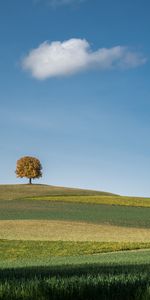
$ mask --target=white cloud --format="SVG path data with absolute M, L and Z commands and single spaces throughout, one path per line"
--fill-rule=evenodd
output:
M 57 41 L 49 43 L 47 41 L 43 43 L 37 48 L 30 51 L 28 55 L 24 57 L 22 61 L 22 65 L 23 69 L 29 71 L 32 75 L 34 77 L 38 79 L 45 79 L 49 77 L 64 76 L 74 74 L 83 70 L 94 68 L 98 68 L 101 70 L 106 70 L 116 68 L 134 68 L 143 64 L 146 62 L 146 58 L 142 55 L 131 50 L 126 47 L 120 46 L 109 48 L 101 48 L 96 51 L 92 51 L 89 43 L 84 39 L 71 39 L 63 42 Z

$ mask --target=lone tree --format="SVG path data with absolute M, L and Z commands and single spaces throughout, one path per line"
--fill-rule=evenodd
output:
M 42 171 L 41 173 L 42 167 L 42 166 L 40 162 L 37 158 L 28 156 L 27 156 L 20 158 L 17 162 L 16 169 L 15 174 L 16 172 L 17 177 L 21 177 L 21 178 L 25 177 L 29 179 L 29 184 L 33 183 L 32 182 L 32 179 L 34 179 L 42 177 Z

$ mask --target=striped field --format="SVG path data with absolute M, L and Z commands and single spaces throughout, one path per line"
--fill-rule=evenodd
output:
M 111 300 L 150 300 L 150 198 L 126 197 L 103 192 L 38 185 L 0 185 L 0 300 L 57 300 L 96 300 L 100 299 Z
M 83 222 L 74 222 L 55 220 L 8 220 L 0 221 L 0 239 L 17 240 L 56 241 L 89 241 L 112 242 L 150 242 L 150 229 L 144 228 L 138 228 L 118 226 L 113 226 L 105 224 L 95 224 Z

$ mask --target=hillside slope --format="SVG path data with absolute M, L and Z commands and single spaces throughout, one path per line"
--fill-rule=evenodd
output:
M 36 196 L 40 196 L 59 195 L 97 195 L 112 196 L 116 194 L 113 194 L 101 191 L 97 191 L 89 190 L 74 188 L 63 187 L 47 185 L 31 184 L 33 185 L 23 184 L 16 184 L 12 185 L 0 185 L 0 200 L 10 200 L 28 197 Z

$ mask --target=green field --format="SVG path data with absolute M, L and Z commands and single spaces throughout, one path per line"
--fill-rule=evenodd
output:
M 150 207 L 150 198 L 134 197 L 121 196 L 109 195 L 105 195 L 101 194 L 99 195 L 59 195 L 41 196 L 27 197 L 24 199 L 35 200 L 46 200 L 56 202 L 58 202 L 63 201 L 61 202 L 81 203 L 98 204 L 123 206 L 142 207 Z
M 14 200 L 18 199 L 41 200 L 45 200 L 62 202 L 85 203 L 112 205 L 132 206 L 141 207 L 150 207 L 150 198 L 138 197 L 132 197 L 122 196 L 102 191 L 85 190 L 81 189 L 73 188 L 68 188 L 52 186 L 44 185 L 37 185 L 31 184 L 33 185 L 0 185 L 0 200 Z
M 0 299 L 12 300 L 16 299 L 61 300 L 95 300 L 99 299 L 106 300 L 150 300 L 150 202 L 150 198 L 126 197 L 103 192 L 38 185 L 0 185 Z
M 150 228 L 150 208 L 140 207 L 109 205 L 104 205 L 84 203 L 70 203 L 59 201 L 61 202 L 42 200 L 33 201 L 31 200 L 22 200 L 11 200 L 13 201 L 5 200 L 0 200 L 0 220 L 20 220 L 24 219 L 33 220 L 61 220 L 74 221 L 87 222 L 99 224 L 103 223 L 108 224 L 119 226 L 126 226 L 137 227 Z
M 13 184 L 15 185 L 0 185 L 0 200 L 6 200 L 19 199 L 29 197 L 34 197 L 56 195 L 54 196 L 62 195 L 60 196 L 69 195 L 99 195 L 103 196 L 107 195 L 110 196 L 115 194 L 99 191 L 87 190 L 75 188 L 62 187 L 56 186 L 43 185 L 31 184 L 33 185 L 23 184 L 18 185 Z
M 33 263 L 27 259 L 19 261 L 12 267 L 12 265 L 1 268 L 0 277 L 0 299 L 53 299 L 61 299 L 59 300 L 67 299 L 94 300 L 98 299 L 113 300 L 122 300 L 143 300 L 150 299 L 150 281 L 149 277 L 150 267 L 150 251 L 141 251 L 139 252 L 133 252 L 111 253 L 95 255 L 70 256 L 64 257 L 52 257 L 42 263 L 42 260 L 38 261 L 33 259 Z
M 21 266 L 25 266 L 27 262 L 29 266 L 37 265 L 46 265 L 49 261 L 50 265 L 52 262 L 56 263 L 57 259 L 61 262 L 61 258 L 67 259 L 67 263 L 71 259 L 75 258 L 78 262 L 82 260 L 82 257 L 92 259 L 97 259 L 99 253 L 118 252 L 122 251 L 137 250 L 145 250 L 144 255 L 148 255 L 146 250 L 150 249 L 150 243 L 130 243 L 112 242 L 114 243 L 106 242 L 77 242 L 69 241 L 65 242 L 61 241 L 30 241 L 0 240 L 0 268 L 12 267 Z M 141 252 L 136 252 L 134 252 L 134 259 L 136 253 L 140 256 Z M 99 256 L 100 260 L 101 259 L 106 257 Z

